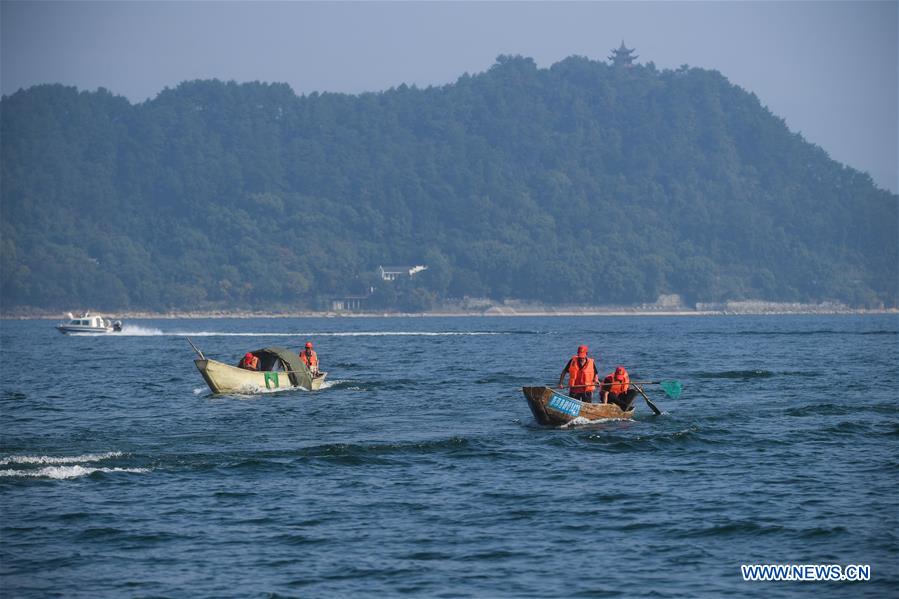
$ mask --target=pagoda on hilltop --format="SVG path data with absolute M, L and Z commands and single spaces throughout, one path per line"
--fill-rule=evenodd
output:
M 620 67 L 624 67 L 628 68 L 633 66 L 633 61 L 639 56 L 633 55 L 634 49 L 628 49 L 625 45 L 623 39 L 620 46 L 620 47 L 612 50 L 612 55 L 608 57 L 612 62 L 613 66 Z

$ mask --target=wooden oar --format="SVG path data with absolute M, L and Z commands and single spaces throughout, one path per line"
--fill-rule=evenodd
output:
M 601 385 L 601 383 L 596 383 L 594 384 L 576 385 L 569 387 L 572 389 L 584 388 L 591 387 L 597 387 Z M 557 387 L 560 388 L 565 388 L 564 384 L 563 386 Z
M 636 384 L 632 385 L 636 388 L 643 397 L 650 408 L 656 415 L 661 415 L 661 412 L 653 403 L 648 397 L 640 386 Z
M 200 357 L 203 361 L 206 359 L 204 355 L 193 343 L 190 339 L 190 337 L 186 338 L 188 342 L 195 351 Z
M 647 384 L 659 385 L 668 398 L 675 399 L 679 398 L 683 389 L 683 385 L 678 380 L 662 380 L 658 381 L 630 381 L 629 384 L 634 386 L 639 385 L 649 385 Z M 607 383 L 598 382 L 591 385 L 575 385 L 572 389 L 580 389 L 592 386 L 601 388 Z M 555 385 L 546 385 L 551 388 L 555 388 Z M 563 386 L 558 388 L 565 388 Z

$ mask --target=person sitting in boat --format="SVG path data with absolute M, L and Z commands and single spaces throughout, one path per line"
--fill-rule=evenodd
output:
M 588 346 L 582 345 L 577 348 L 577 354 L 571 358 L 561 372 L 558 387 L 564 388 L 563 382 L 566 374 L 570 377 L 568 383 L 570 397 L 591 404 L 595 387 L 599 382 L 598 373 L 595 362 L 592 358 L 587 357 L 588 351 Z
M 305 348 L 299 355 L 301 360 L 310 370 L 315 377 L 319 374 L 319 364 L 316 352 L 313 349 L 313 345 L 310 341 L 305 344 Z
M 259 370 L 259 358 L 249 351 L 241 360 L 238 367 L 243 369 L 257 371 Z
M 629 410 L 633 403 L 637 393 L 635 389 L 630 388 L 630 384 L 629 375 L 624 367 L 620 365 L 616 367 L 615 371 L 604 378 L 601 388 L 602 403 L 606 404 L 611 402 L 617 405 L 624 411 Z

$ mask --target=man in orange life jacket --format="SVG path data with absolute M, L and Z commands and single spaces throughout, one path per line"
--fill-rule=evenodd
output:
M 300 352 L 299 357 L 304 364 L 309 368 L 313 375 L 317 375 L 319 372 L 319 364 L 316 352 L 312 349 L 313 347 L 312 342 L 306 342 L 304 351 Z
M 587 357 L 588 349 L 587 345 L 580 345 L 577 351 L 577 355 L 573 356 L 562 370 L 558 384 L 559 388 L 563 388 L 563 382 L 566 374 L 569 374 L 569 396 L 584 402 L 591 403 L 595 386 L 598 382 L 598 371 L 594 360 Z
M 253 354 L 248 352 L 241 360 L 238 367 L 244 369 L 257 371 L 259 368 L 259 359 Z
M 601 390 L 602 403 L 607 403 L 611 402 L 617 404 L 623 411 L 627 411 L 632 405 L 638 392 L 634 389 L 630 388 L 629 376 L 625 368 L 620 365 L 616 367 L 615 372 L 608 375 L 603 379 Z

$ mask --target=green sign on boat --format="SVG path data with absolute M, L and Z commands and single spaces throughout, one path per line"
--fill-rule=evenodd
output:
M 264 372 L 265 384 L 267 389 L 275 388 L 279 388 L 279 377 L 277 372 Z

